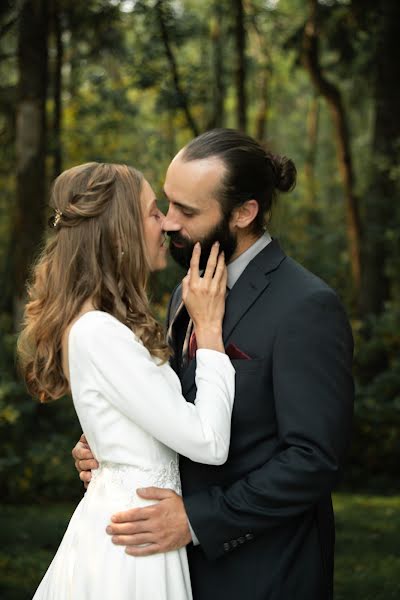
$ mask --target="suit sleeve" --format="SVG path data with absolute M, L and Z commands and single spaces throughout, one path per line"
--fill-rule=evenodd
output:
M 227 541 L 240 539 L 247 541 L 297 518 L 312 507 L 333 488 L 337 481 L 339 469 L 349 442 L 352 421 L 354 388 L 351 371 L 353 344 L 351 332 L 345 313 L 335 294 L 328 289 L 306 297 L 278 328 L 273 351 L 273 386 L 278 435 L 278 449 L 271 459 L 242 479 L 225 488 L 214 486 L 185 498 L 185 505 L 189 520 L 207 557 L 212 560 L 227 552 Z

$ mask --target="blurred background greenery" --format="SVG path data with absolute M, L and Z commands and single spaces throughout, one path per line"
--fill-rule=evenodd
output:
M 0 599 L 29 599 L 60 540 L 66 521 L 82 492 L 69 453 L 81 431 L 68 398 L 43 407 L 28 397 L 16 373 L 14 349 L 29 267 L 42 242 L 47 218 L 47 193 L 52 179 L 63 169 L 89 160 L 125 162 L 142 169 L 162 200 L 163 175 L 172 156 L 196 134 L 217 125 L 243 129 L 276 152 L 289 155 L 298 166 L 298 188 L 275 206 L 271 228 L 288 253 L 331 284 L 343 299 L 352 322 L 355 339 L 356 414 L 353 441 L 342 487 L 335 498 L 338 523 L 336 599 L 400 598 L 399 520 L 400 396 L 400 160 L 400 3 L 396 0 L 85 0 L 3 0 L 0 6 L 0 480 L 2 509 L 0 519 Z M 156 313 L 162 320 L 169 293 L 182 274 L 173 263 L 152 281 L 152 294 Z

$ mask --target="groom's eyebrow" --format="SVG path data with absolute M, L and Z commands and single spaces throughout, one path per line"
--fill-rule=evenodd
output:
M 175 206 L 176 206 L 185 210 L 189 210 L 193 212 L 193 214 L 200 214 L 201 211 L 197 208 L 185 203 L 176 201 L 168 196 L 164 189 L 164 194 L 166 198 L 169 202 Z

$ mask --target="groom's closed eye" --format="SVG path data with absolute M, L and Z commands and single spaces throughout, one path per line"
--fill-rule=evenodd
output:
M 200 214 L 199 210 L 193 207 L 177 202 L 170 202 L 170 204 L 178 209 L 183 215 L 188 216 L 194 216 Z
M 183 215 L 188 216 L 186 217 L 191 217 L 195 215 L 196 213 L 195 214 L 192 210 L 181 208 L 180 209 Z
M 194 207 L 184 203 L 172 200 L 164 193 L 166 199 L 171 207 L 176 208 L 183 214 L 186 216 L 194 216 L 200 214 L 200 210 Z

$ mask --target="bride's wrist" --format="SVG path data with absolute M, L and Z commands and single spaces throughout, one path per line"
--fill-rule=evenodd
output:
M 210 323 L 199 327 L 195 327 L 197 346 L 199 348 L 204 348 L 216 350 L 224 353 L 224 347 L 222 337 L 222 324 L 214 324 Z
M 200 335 L 215 336 L 222 336 L 222 322 L 212 322 L 208 321 L 210 322 L 202 323 L 194 322 L 194 327 L 196 334 L 196 338 Z

